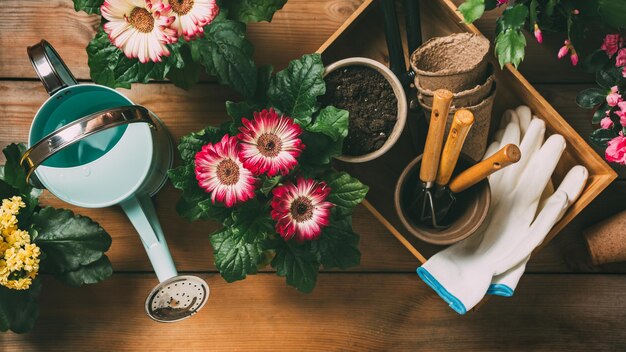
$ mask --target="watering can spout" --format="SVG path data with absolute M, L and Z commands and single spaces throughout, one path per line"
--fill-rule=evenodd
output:
M 135 228 L 139 235 L 153 267 L 160 282 L 161 282 L 178 275 L 178 274 L 166 243 L 163 231 L 158 220 L 156 212 L 152 201 L 148 195 L 137 195 L 126 200 L 120 204 L 126 214 Z

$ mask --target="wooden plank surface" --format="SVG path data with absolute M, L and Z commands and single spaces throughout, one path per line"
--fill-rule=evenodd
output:
M 146 317 L 142 309 L 146 294 L 157 281 L 148 274 L 118 274 L 107 282 L 84 289 L 66 289 L 49 279 L 45 282 L 42 314 L 36 329 L 29 335 L 0 334 L 2 351 L 136 351 L 142 349 L 153 351 L 193 350 L 216 351 L 414 351 L 527 351 L 531 350 L 552 351 L 623 350 L 626 338 L 621 330 L 626 313 L 618 303 L 626 301 L 626 278 L 605 275 L 583 276 L 561 275 L 528 275 L 523 278 L 516 295 L 511 298 L 493 298 L 477 312 L 462 317 L 455 313 L 413 274 L 356 274 L 338 273 L 323 275 L 315 292 L 307 296 L 283 285 L 282 280 L 266 273 L 236 284 L 227 284 L 214 275 L 201 275 L 211 284 L 212 292 L 205 309 L 192 318 L 176 324 L 158 324 Z
M 626 343 L 626 335 L 618 328 L 623 325 L 626 278 L 622 275 L 582 274 L 599 272 L 626 273 L 626 264 L 590 267 L 580 230 L 625 208 L 626 180 L 614 183 L 542 251 L 533 257 L 514 299 L 493 299 L 478 312 L 462 318 L 454 313 L 413 274 L 418 261 L 363 207 L 357 207 L 353 225 L 361 235 L 362 265 L 348 273 L 321 273 L 316 291 L 310 295 L 300 294 L 271 273 L 263 273 L 234 284 L 227 284 L 215 272 L 208 236 L 218 225 L 209 221 L 189 224 L 174 213 L 177 191 L 168 185 L 156 198 L 158 212 L 177 266 L 183 272 L 200 272 L 211 284 L 212 294 L 206 309 L 190 320 L 174 325 L 152 323 L 143 313 L 143 301 L 156 281 L 135 231 L 119 209 L 74 209 L 101 222 L 114 238 L 109 255 L 116 271 L 114 278 L 99 285 L 78 289 L 62 286 L 47 277 L 42 300 L 42 316 L 34 333 L 25 335 L 0 334 L 0 350 L 8 351 L 226 350 L 556 350 L 621 350 Z M 28 62 L 24 48 L 42 38 L 50 40 L 79 78 L 89 79 L 84 48 L 94 31 L 98 18 L 75 13 L 69 0 L 1 0 L 6 15 L 0 23 L 0 144 L 26 140 L 31 119 L 47 97 Z M 271 24 L 256 24 L 249 27 L 249 35 L 255 44 L 257 61 L 283 67 L 289 60 L 316 49 L 362 1 L 358 0 L 291 0 Z M 147 105 L 165 121 L 175 138 L 226 118 L 223 102 L 233 96 L 227 89 L 206 82 L 187 92 L 166 84 L 135 85 L 132 90 L 121 90 L 137 103 Z M 591 130 L 588 112 L 574 106 L 575 94 L 592 78 L 549 56 L 558 49 L 560 38 L 548 36 L 543 47 L 529 39 L 528 56 L 521 71 L 583 137 Z M 486 34 L 493 33 L 495 13 L 490 13 L 476 25 Z M 45 205 L 68 206 L 47 193 L 43 198 Z

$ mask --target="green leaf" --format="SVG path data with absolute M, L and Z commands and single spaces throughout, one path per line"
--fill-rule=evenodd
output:
M 64 272 L 57 276 L 58 279 L 68 285 L 77 287 L 86 284 L 94 284 L 109 278 L 114 273 L 110 261 L 106 255 L 102 255 L 102 257 L 94 262 L 80 267 L 77 270 Z
M 274 13 L 282 8 L 287 1 L 288 0 L 226 0 L 223 5 L 228 11 L 229 18 L 242 22 L 250 22 L 271 21 Z
M 607 70 L 601 70 L 596 73 L 596 81 L 602 88 L 610 89 L 614 86 L 618 85 L 620 81 L 622 76 L 621 74 L 621 70 L 612 68 Z
M 10 330 L 16 333 L 24 333 L 29 331 L 34 327 L 35 322 L 39 315 L 39 309 L 37 299 L 40 294 L 42 284 L 40 278 L 35 278 L 28 290 L 15 290 L 9 289 L 0 285 L 0 331 L 6 331 Z
M 261 106 L 266 106 L 268 101 L 267 92 L 269 88 L 271 82 L 273 70 L 273 65 L 265 65 L 258 68 L 257 77 L 257 84 L 256 91 L 254 97 L 254 102 Z
M 602 148 L 606 148 L 609 141 L 614 138 L 618 136 L 618 133 L 613 129 L 601 129 L 601 128 L 592 132 L 590 136 L 590 140 L 596 145 Z
M 622 29 L 626 28 L 626 1 L 614 0 L 598 0 L 598 9 L 601 16 L 604 21 L 610 26 L 616 29 Z
M 188 90 L 199 81 L 200 73 L 201 75 L 202 66 L 194 61 L 191 55 L 191 48 L 187 45 L 181 45 L 177 53 L 179 55 L 182 64 L 180 68 L 175 66 L 171 68 L 166 77 L 175 85 L 186 90 Z
M 241 118 L 245 118 L 249 119 L 249 120 L 253 118 L 253 113 L 261 109 L 256 104 L 246 101 L 241 102 L 237 102 L 227 101 L 226 104 L 226 110 L 228 115 L 233 118 L 233 120 L 238 122 L 239 126 L 240 124 Z
M 510 63 L 517 67 L 524 57 L 525 53 L 526 40 L 521 30 L 508 29 L 500 33 L 496 38 L 495 50 L 500 66 L 503 67 L 508 63 Z
M 301 136 L 301 138 L 306 147 L 302 153 L 300 160 L 302 161 L 300 165 L 302 169 L 315 165 L 325 165 L 330 163 L 334 157 L 340 156 L 342 153 L 343 143 L 343 139 L 335 141 L 331 138 L 322 133 L 314 132 L 310 132 L 305 130 Z
M 593 125 L 594 124 L 599 124 L 601 121 L 606 115 L 607 110 L 611 109 L 610 108 L 606 102 L 600 106 L 594 113 L 592 120 Z
M 219 83 L 228 85 L 246 97 L 250 97 L 254 95 L 256 88 L 257 70 L 252 57 L 254 49 L 251 43 L 245 38 L 246 30 L 245 23 L 229 20 L 215 20 L 205 28 L 204 36 L 191 42 L 192 55 L 198 58 L 209 74 L 216 76 Z
M 310 123 L 312 116 L 319 108 L 317 97 L 325 94 L 325 83 L 322 77 L 324 72 L 324 67 L 319 54 L 303 55 L 300 59 L 291 61 L 287 68 L 277 73 L 271 81 L 267 93 L 269 99 L 270 105 L 276 108 L 281 112 L 293 118 L 300 124 L 305 126 Z
M 554 14 L 554 10 L 559 0 L 548 0 L 545 8 L 546 14 L 549 17 L 553 15 Z
M 359 235 L 352 231 L 351 223 L 351 219 L 349 218 L 340 222 L 335 220 L 327 227 L 323 230 L 322 234 L 318 240 L 312 242 L 312 249 L 325 269 L 330 269 L 335 268 L 346 269 L 360 265 L 361 254 L 358 247 L 359 241 Z
M 538 9 L 538 0 L 531 0 L 530 4 L 529 5 L 529 31 L 533 32 L 534 30 L 534 25 L 537 24 L 538 20 L 537 7 Z
M 68 271 L 76 271 L 101 259 L 103 255 L 109 248 L 111 244 L 111 238 L 99 224 L 87 217 L 76 215 L 69 210 L 47 207 L 32 215 L 32 233 L 34 242 L 39 246 L 46 257 L 42 262 L 42 268 L 61 277 Z M 83 277 L 76 277 L 77 280 L 84 279 L 82 283 L 97 282 L 100 275 L 86 270 Z
M 231 282 L 244 279 L 247 275 L 256 273 L 259 264 L 265 259 L 263 243 L 269 233 L 274 232 L 272 220 L 269 216 L 269 210 L 266 204 L 262 204 L 255 199 L 242 204 L 237 212 L 233 212 L 232 221 L 227 221 L 224 227 L 213 234 L 210 238 L 214 251 L 216 267 L 227 282 Z
M 22 156 L 26 150 L 26 146 L 22 144 L 17 144 L 13 143 L 2 149 L 6 159 L 3 176 L 3 180 L 16 189 L 22 194 L 27 195 L 31 192 L 32 187 L 26 182 L 26 170 L 19 164 Z
M 496 0 L 485 0 L 485 10 L 490 11 L 488 10 L 492 10 L 496 8 L 498 4 L 498 1 Z
M 585 56 L 582 62 L 582 68 L 587 72 L 592 73 L 597 72 L 601 70 L 606 68 L 610 63 L 610 59 L 603 50 L 597 50 L 593 51 L 595 52 Z
M 188 162 L 193 162 L 195 158 L 196 153 L 201 150 L 203 146 L 209 143 L 216 143 L 223 137 L 224 133 L 220 129 L 209 126 L 197 132 L 193 132 L 182 137 L 178 146 L 178 150 L 183 161 Z
M 268 196 L 273 189 L 279 184 L 282 178 L 282 176 L 278 175 L 280 176 L 276 176 L 269 178 L 265 177 L 263 180 L 260 190 L 265 196 Z
M 581 107 L 586 109 L 590 109 L 605 101 L 607 94 L 607 90 L 598 88 L 588 88 L 578 93 L 576 99 L 576 103 Z
M 508 29 L 512 29 L 516 30 L 522 28 L 526 20 L 529 15 L 529 10 L 525 5 L 521 4 L 517 4 L 504 10 L 501 16 L 498 20 L 499 24 L 504 31 Z
M 112 44 L 101 26 L 95 36 L 87 46 L 88 60 L 88 64 L 90 68 L 90 76 L 95 83 L 114 88 L 120 87 L 125 88 L 130 88 L 133 82 L 146 83 L 152 79 L 163 80 L 170 70 L 170 63 L 168 57 L 162 57 L 163 61 L 159 63 L 149 62 L 143 64 L 137 59 L 128 59 L 123 52 Z
M 346 137 L 348 133 L 349 113 L 345 110 L 338 109 L 332 106 L 329 106 L 322 109 L 311 126 L 306 127 L 309 131 L 322 133 L 330 137 L 333 141 L 337 141 Z
M 363 184 L 357 179 L 344 172 L 335 172 L 325 178 L 329 187 L 332 189 L 327 200 L 335 204 L 339 208 L 351 209 L 363 201 L 369 189 L 369 187 Z
M 478 19 L 482 16 L 485 10 L 485 0 L 465 0 L 465 2 L 458 7 L 458 11 L 462 14 L 466 23 L 472 23 Z
M 317 259 L 316 255 L 311 252 L 306 244 L 299 244 L 293 241 L 284 242 L 281 238 L 272 242 L 275 252 L 275 256 L 270 265 L 276 269 L 277 275 L 286 277 L 287 284 L 293 286 L 298 290 L 302 292 L 308 293 L 312 292 L 315 287 L 320 264 Z
M 104 2 L 104 0 L 73 0 L 74 4 L 74 8 L 76 12 L 82 11 L 86 12 L 88 14 L 100 14 L 100 8 L 101 6 Z

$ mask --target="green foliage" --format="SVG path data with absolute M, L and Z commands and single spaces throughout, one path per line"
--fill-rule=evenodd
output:
M 228 0 L 223 3 L 223 5 L 228 11 L 230 18 L 237 21 L 246 22 L 250 22 L 271 21 L 274 13 L 282 8 L 288 0 Z
M 598 4 L 598 10 L 603 20 L 610 26 L 615 28 L 622 29 L 626 28 L 626 2 L 618 0 L 597 0 Z
M 576 102 L 579 106 L 583 108 L 590 109 L 605 101 L 607 94 L 607 90 L 598 88 L 588 88 L 578 93 L 576 98 Z
M 274 107 L 279 111 L 293 118 L 301 125 L 308 125 L 311 121 L 312 115 L 319 110 L 319 104 L 317 98 L 325 93 L 325 84 L 323 78 L 324 68 L 319 54 L 304 55 L 301 59 L 291 61 L 286 69 L 277 73 L 271 80 L 267 93 L 269 100 L 269 104 Z
M 37 299 L 41 292 L 42 283 L 40 278 L 36 278 L 32 283 L 28 290 L 15 290 L 9 289 L 0 285 L 0 331 L 5 332 L 10 330 L 16 333 L 24 333 L 30 331 L 34 326 L 39 314 L 39 308 Z
M 285 241 L 278 239 L 272 242 L 275 253 L 275 257 L 271 262 L 271 266 L 276 269 L 277 275 L 286 277 L 286 282 L 301 292 L 308 293 L 312 292 L 316 284 L 320 264 L 315 254 L 310 251 L 308 243 L 300 244 L 293 241 Z
M 612 139 L 618 136 L 618 133 L 613 129 L 601 129 L 601 128 L 592 132 L 590 136 L 590 140 L 596 145 L 603 148 L 607 148 L 607 143 Z
M 457 8 L 461 14 L 462 14 L 466 23 L 472 23 L 478 19 L 482 16 L 485 10 L 485 0 L 467 0 Z
M 46 254 L 45 259 L 42 260 L 42 266 L 66 282 L 75 286 L 98 282 L 112 274 L 112 270 L 108 259 L 102 260 L 111 244 L 111 237 L 95 222 L 87 217 L 76 215 L 69 210 L 47 207 L 32 215 L 31 240 L 40 247 L 42 252 Z
M 526 40 L 521 30 L 529 13 L 527 8 L 522 3 L 514 6 L 507 8 L 497 22 L 496 32 L 498 33 L 496 40 L 495 50 L 501 67 L 508 63 L 510 63 L 517 67 L 524 57 L 525 52 Z
M 87 13 L 88 14 L 100 14 L 100 7 L 104 2 L 104 0 L 73 0 L 74 4 L 74 7 L 75 11 L 83 11 Z

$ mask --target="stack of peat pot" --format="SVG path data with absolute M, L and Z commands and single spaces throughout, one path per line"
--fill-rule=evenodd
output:
M 489 62 L 488 55 L 490 44 L 487 39 L 479 35 L 468 33 L 458 33 L 443 37 L 433 38 L 427 41 L 411 55 L 410 62 L 415 74 L 415 85 L 418 91 L 418 99 L 420 104 L 425 110 L 425 115 L 430 117 L 431 113 L 434 91 L 438 89 L 446 89 L 454 93 L 452 104 L 447 120 L 446 131 L 447 136 L 453 119 L 454 113 L 459 109 L 463 108 L 471 111 L 475 119 L 475 123 L 470 131 L 462 151 L 474 160 L 480 160 L 486 150 L 493 106 L 496 90 L 495 78 L 493 74 L 493 68 Z

